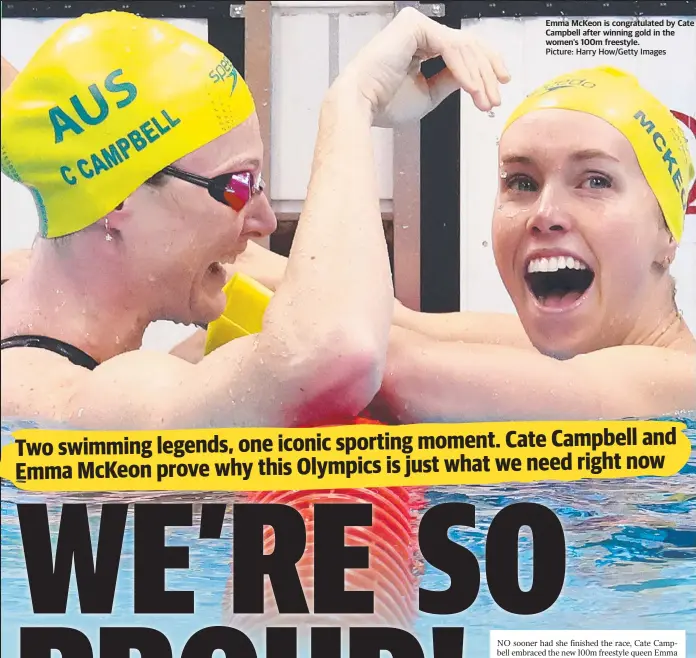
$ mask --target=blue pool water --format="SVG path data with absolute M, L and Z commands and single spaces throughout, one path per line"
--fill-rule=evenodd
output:
M 696 453 L 693 449 L 688 464 L 674 477 L 508 485 L 434 488 L 427 493 L 428 503 L 461 502 L 475 503 L 477 526 L 452 535 L 476 555 L 482 569 L 481 590 L 476 603 L 462 614 L 437 618 L 424 615 L 417 621 L 417 632 L 426 638 L 432 625 L 454 625 L 466 627 L 466 658 L 488 658 L 488 632 L 493 629 L 651 629 L 687 631 L 687 657 L 696 658 Z M 72 589 L 67 616 L 32 615 L 16 510 L 17 502 L 47 502 L 55 541 L 61 505 L 68 498 L 26 493 L 3 481 L 2 485 L 2 655 L 7 658 L 19 657 L 19 627 L 29 625 L 63 625 L 81 629 L 97 647 L 99 626 L 146 625 L 166 633 L 177 657 L 189 636 L 200 628 L 222 623 L 222 606 L 230 570 L 230 523 L 226 523 L 221 540 L 199 540 L 197 528 L 171 530 L 168 543 L 190 546 L 190 570 L 168 572 L 167 588 L 195 590 L 196 615 L 139 618 L 132 614 L 132 516 L 129 523 L 113 615 L 107 616 L 81 615 Z M 556 513 L 564 526 L 567 548 L 566 582 L 559 600 L 545 613 L 526 617 L 503 612 L 491 599 L 485 583 L 485 536 L 492 517 L 505 506 L 522 501 L 542 503 Z M 102 502 L 154 500 L 236 503 L 235 495 L 178 494 L 91 494 L 78 500 L 88 503 L 96 521 Z M 531 543 L 523 535 L 520 551 L 521 586 L 528 587 L 531 573 Z M 423 582 L 431 589 L 446 589 L 449 579 L 425 564 Z M 675 420 L 686 423 L 692 447 L 696 447 L 696 412 Z M 18 425 L 3 426 L 2 445 L 10 440 L 9 432 Z

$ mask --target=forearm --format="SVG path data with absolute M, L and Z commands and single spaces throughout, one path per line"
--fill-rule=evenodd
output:
M 322 108 L 319 132 L 308 194 L 293 242 L 284 280 L 275 296 L 288 304 L 301 299 L 303 303 L 295 305 L 292 313 L 284 312 L 283 321 L 297 323 L 296 332 L 313 334 L 334 331 L 337 325 L 344 326 L 358 340 L 376 341 L 375 351 L 385 353 L 393 306 L 393 291 L 386 244 L 382 226 L 371 132 L 371 112 L 368 104 L 347 85 L 338 90 L 332 88 Z M 354 265 L 359 256 L 360 268 Z
M 602 418 L 607 411 L 606 382 L 601 382 L 599 373 L 589 378 L 566 362 L 561 362 L 531 351 L 501 346 L 435 341 L 398 328 L 392 332 L 387 366 L 380 393 L 380 403 L 401 422 L 463 422 L 512 420 L 579 419 Z
M 525 332 L 518 317 L 513 314 L 469 312 L 437 313 L 426 313 L 414 311 L 397 302 L 395 306 L 393 324 L 435 339 L 445 341 L 462 341 L 468 343 L 503 345 L 528 349 L 534 349 Z

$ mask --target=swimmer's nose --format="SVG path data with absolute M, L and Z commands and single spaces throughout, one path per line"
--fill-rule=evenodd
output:
M 273 233 L 277 227 L 277 219 L 266 196 L 263 192 L 254 196 L 247 206 L 243 232 L 246 237 L 258 238 L 265 237 Z
M 551 186 L 547 186 L 542 191 L 538 198 L 527 223 L 527 228 L 529 232 L 535 235 L 539 235 L 549 233 L 560 233 L 568 231 L 570 227 L 570 220 L 567 214 L 563 211 L 562 201 L 559 197 L 559 193 L 553 190 Z

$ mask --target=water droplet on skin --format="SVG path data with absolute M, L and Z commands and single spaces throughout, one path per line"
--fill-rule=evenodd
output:
M 156 277 L 155 276 L 151 274 L 152 275 L 148 275 L 148 281 L 152 283 L 156 281 Z
M 502 211 L 503 207 L 502 203 L 501 205 L 499 205 L 497 209 L 498 211 Z
M 503 172 L 500 173 L 500 178 L 502 179 L 506 179 L 508 177 L 508 173 L 503 171 Z
M 78 411 L 78 412 L 77 416 L 80 417 L 82 416 L 84 412 L 84 408 L 80 408 Z
M 118 336 L 116 336 L 115 339 L 116 344 L 120 344 L 120 337 Z
M 30 330 L 33 328 L 33 324 L 31 323 L 30 324 L 29 322 L 28 327 Z
M 408 229 L 409 227 L 409 225 L 402 225 L 402 229 Z

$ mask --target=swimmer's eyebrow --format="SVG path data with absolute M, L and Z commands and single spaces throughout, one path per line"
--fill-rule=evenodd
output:
M 249 159 L 239 160 L 235 160 L 216 171 L 216 174 L 231 173 L 247 171 L 256 171 L 260 166 L 260 161 L 254 157 Z
M 532 164 L 534 160 L 530 157 L 521 155 L 512 155 L 502 158 L 502 165 L 519 164 Z
M 239 161 L 235 166 L 240 169 L 249 170 L 257 170 L 260 166 L 260 161 L 255 158 Z
M 605 151 L 594 149 L 589 149 L 576 152 L 571 155 L 569 159 L 576 161 L 580 161 L 592 159 L 608 159 L 620 163 L 619 159 L 611 155 Z
M 620 163 L 619 159 L 602 150 L 594 149 L 588 149 L 574 152 L 570 156 L 570 160 L 577 162 L 592 159 L 608 159 Z M 530 165 L 534 163 L 534 158 L 524 155 L 512 154 L 504 157 L 502 160 L 503 165 L 517 164 Z

